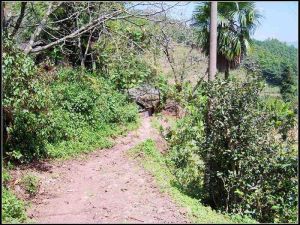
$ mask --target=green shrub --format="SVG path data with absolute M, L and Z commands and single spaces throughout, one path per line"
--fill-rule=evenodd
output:
M 293 79 L 290 65 L 284 64 L 283 66 L 283 70 L 281 76 L 281 87 L 280 92 L 284 101 L 287 102 L 291 102 L 295 99 L 297 91 L 297 86 L 294 79 Z
M 175 170 L 175 174 L 180 184 L 187 190 L 215 208 L 230 213 L 246 215 L 263 222 L 295 222 L 297 209 L 297 159 L 295 155 L 295 150 L 289 142 L 284 142 L 275 136 L 279 131 L 274 128 L 274 112 L 266 107 L 261 107 L 263 102 L 259 94 L 262 89 L 262 84 L 259 79 L 255 78 L 245 83 L 233 80 L 225 81 L 219 79 L 211 83 L 204 83 L 199 90 L 198 95 L 187 107 L 189 115 L 180 122 L 177 130 L 171 132 L 171 164 Z
M 83 137 L 88 133 L 94 133 L 100 134 L 102 128 L 108 125 L 109 134 L 117 133 L 116 126 L 124 126 L 131 123 L 136 123 L 138 118 L 138 111 L 136 105 L 129 102 L 126 96 L 114 89 L 114 85 L 109 81 L 98 74 L 76 69 L 60 69 L 54 74 L 40 74 L 39 70 L 34 64 L 33 60 L 16 49 L 12 48 L 13 44 L 7 41 L 4 47 L 4 63 L 3 68 L 4 94 L 5 120 L 4 129 L 8 132 L 4 154 L 10 160 L 14 160 L 20 162 L 27 162 L 49 156 L 53 156 L 53 150 L 49 151 L 49 146 L 60 146 L 60 142 L 64 143 L 69 141 L 73 143 L 80 141 L 82 142 L 81 151 L 83 150 L 85 140 L 88 150 L 92 145 L 94 148 L 97 142 Z M 101 143 L 110 143 L 101 138 Z M 100 144 L 100 146 L 109 146 L 106 144 Z M 64 154 L 54 154 L 57 155 L 66 155 Z M 103 137 L 107 138 L 108 134 Z M 87 146 L 90 142 L 91 146 Z M 76 145 L 71 145 L 76 148 Z
M 129 102 L 126 96 L 113 89 L 113 85 L 102 77 L 96 74 L 88 73 L 84 73 L 78 70 L 62 69 L 57 72 L 57 79 L 51 84 L 51 88 L 53 95 L 54 108 L 49 125 L 51 125 L 53 132 L 53 141 L 47 144 L 47 150 L 50 157 L 60 157 L 64 158 L 78 154 L 82 152 L 88 152 L 96 148 L 104 148 L 113 146 L 111 142 L 106 139 L 110 136 L 115 135 L 125 130 L 122 126 L 127 126 L 131 124 L 136 124 L 138 119 L 138 111 L 136 105 Z
M 47 121 L 47 111 L 51 106 L 51 93 L 48 87 L 43 83 L 42 76 L 38 75 L 37 70 L 32 59 L 13 47 L 13 43 L 9 41 L 4 42 L 3 67 L 3 85 L 4 91 L 3 106 L 5 110 L 4 119 L 5 121 L 4 128 L 8 133 L 6 142 L 4 148 L 4 153 L 11 156 L 12 159 L 23 161 L 29 161 L 35 158 L 39 158 L 45 156 L 45 141 L 47 138 L 47 133 L 42 129 Z
M 170 96 L 171 88 L 166 78 L 163 74 L 159 74 L 154 81 L 154 83 L 155 87 L 159 90 L 160 96 L 160 100 L 159 109 L 157 110 L 163 109 L 164 105 L 165 106 L 167 99 L 172 96 Z
M 18 199 L 11 191 L 6 188 L 2 188 L 2 222 L 5 223 L 21 223 L 25 222 L 27 218 L 26 216 L 24 202 Z
M 173 168 L 174 174 L 180 184 L 182 189 L 191 195 L 195 197 L 202 198 L 203 181 L 204 173 L 204 169 L 205 169 L 203 160 L 199 154 L 199 148 L 195 139 L 196 134 L 200 139 L 203 134 L 204 130 L 202 122 L 201 113 L 198 118 L 194 117 L 185 117 L 177 122 L 175 129 L 171 130 L 171 133 L 168 134 L 170 137 L 171 150 L 169 154 L 169 165 Z
M 39 189 L 39 178 L 32 174 L 27 174 L 21 179 L 21 183 L 25 191 L 31 196 L 32 196 L 36 195 Z
M 84 121 L 95 128 L 98 124 L 113 123 L 124 123 L 136 121 L 137 117 L 137 111 L 135 105 L 129 103 L 126 96 L 113 89 L 112 83 L 95 74 L 83 74 L 79 71 L 75 75 L 73 70 L 62 70 L 58 72 L 58 80 L 52 85 L 53 95 L 57 97 L 53 100 L 57 106 L 68 112 L 73 119 L 77 121 Z M 67 75 L 70 74 L 70 80 L 66 80 Z
M 2 186 L 6 187 L 7 185 L 7 184 L 11 178 L 9 173 L 8 170 L 2 167 Z
M 241 216 L 230 216 L 222 214 L 213 210 L 209 206 L 205 206 L 199 202 L 196 198 L 191 197 L 178 186 L 175 178 L 172 173 L 172 168 L 169 168 L 166 162 L 166 155 L 160 153 L 158 149 L 156 148 L 155 141 L 148 139 L 128 151 L 129 156 L 140 162 L 144 168 L 148 171 L 153 175 L 158 186 L 162 192 L 167 192 L 173 200 L 187 211 L 187 216 L 192 223 L 206 223 L 210 224 L 221 223 L 233 223 L 237 222 L 242 223 L 254 223 L 257 222 L 249 218 Z
M 149 66 L 144 62 L 136 56 L 135 56 L 131 54 L 124 57 L 122 58 L 122 62 L 115 62 L 115 63 L 110 71 L 110 78 L 117 88 L 121 90 L 127 90 L 127 89 L 135 87 L 142 83 L 151 78 L 151 70 Z
M 295 125 L 296 123 L 296 113 L 293 107 L 293 103 L 288 103 L 276 98 L 268 97 L 262 100 L 261 102 L 261 106 L 260 106 L 262 110 L 267 110 L 271 115 L 271 123 L 278 131 L 278 132 L 283 140 L 287 140 L 289 138 L 288 133 Z

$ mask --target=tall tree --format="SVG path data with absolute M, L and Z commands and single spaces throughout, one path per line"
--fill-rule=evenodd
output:
M 257 10 L 254 2 L 220 2 L 218 5 L 217 29 L 218 33 L 217 58 L 217 69 L 221 72 L 225 72 L 225 78 L 228 78 L 230 69 L 237 67 L 240 63 L 242 58 L 250 49 L 251 39 L 250 37 L 254 32 L 259 23 L 259 21 L 262 16 Z M 209 2 L 204 2 L 198 6 L 194 14 L 194 21 L 193 25 L 198 29 L 198 40 L 203 52 L 207 55 L 209 55 L 210 43 L 209 24 L 210 26 L 210 8 L 211 6 Z
M 217 58 L 217 2 L 211 2 L 210 13 L 210 44 L 209 48 L 210 52 L 209 57 L 209 74 L 208 79 L 209 81 L 213 81 L 215 77 L 216 72 Z M 211 156 L 210 152 L 208 152 L 207 157 L 207 165 L 205 173 L 205 187 L 207 190 L 211 199 L 214 199 L 212 189 L 211 182 L 210 180 L 212 171 L 211 168 Z M 208 111 L 206 119 L 208 124 L 207 129 L 207 134 L 209 137 L 211 130 L 212 103 L 211 98 L 209 98 L 207 103 Z
M 281 85 L 280 92 L 284 101 L 289 102 L 291 102 L 296 96 L 296 85 L 291 75 L 291 68 L 289 64 L 283 64 L 283 71 L 281 77 Z
M 209 81 L 214 80 L 216 72 L 217 58 L 217 2 L 213 2 L 215 1 L 211 2 L 210 23 L 210 46 L 209 52 L 210 50 L 209 59 Z

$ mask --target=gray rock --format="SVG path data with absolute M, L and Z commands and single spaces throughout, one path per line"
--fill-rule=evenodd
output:
M 128 90 L 129 97 L 133 100 L 139 105 L 143 108 L 147 110 L 149 109 L 153 109 L 157 107 L 159 103 L 160 99 L 160 95 L 159 90 L 149 85 L 143 85 L 136 88 L 132 88 Z

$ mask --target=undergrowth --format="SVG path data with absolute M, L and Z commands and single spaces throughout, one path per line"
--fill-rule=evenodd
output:
M 2 223 L 6 224 L 8 223 L 12 224 L 17 223 L 21 223 L 26 222 L 27 218 L 25 210 L 25 203 L 17 197 L 15 195 L 8 187 L 7 185 L 11 177 L 7 169 L 3 168 L 2 171 L 2 213 L 1 211 L 2 219 Z
M 113 139 L 114 138 L 121 135 L 126 135 L 129 131 L 134 130 L 138 127 L 141 121 L 138 118 L 136 122 L 132 122 L 126 125 L 112 126 L 107 126 L 109 125 L 103 126 L 102 130 L 94 131 L 87 128 L 82 132 L 81 136 L 73 140 L 67 141 L 63 141 L 56 144 L 48 144 L 47 147 L 50 157 L 59 160 L 65 160 L 81 154 L 85 154 L 94 151 L 98 149 L 109 148 L 113 147 L 114 144 Z
M 39 190 L 39 178 L 32 174 L 27 174 L 22 177 L 21 183 L 25 191 L 31 196 L 33 196 L 37 194 Z
M 187 214 L 192 223 L 256 223 L 253 220 L 236 215 L 232 216 L 224 215 L 213 210 L 209 207 L 203 205 L 196 199 L 191 197 L 186 194 L 180 189 L 175 181 L 175 177 L 174 177 L 169 169 L 166 164 L 164 156 L 156 149 L 154 140 L 149 139 L 144 142 L 131 149 L 128 153 L 130 157 L 138 159 L 138 160 L 145 169 L 154 175 L 156 181 L 161 191 L 170 195 L 175 202 L 187 210 Z

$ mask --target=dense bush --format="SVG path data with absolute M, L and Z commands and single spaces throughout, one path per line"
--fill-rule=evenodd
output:
M 281 76 L 281 88 L 280 90 L 283 100 L 287 102 L 291 102 L 295 99 L 297 91 L 297 89 L 295 81 L 292 76 L 291 67 L 288 65 L 284 65 L 284 67 Z
M 113 89 L 113 84 L 96 74 L 81 74 L 81 72 L 72 70 L 60 70 L 57 75 L 57 79 L 51 86 L 53 93 L 53 95 L 57 97 L 53 100 L 56 106 L 69 113 L 73 119 L 84 121 L 96 129 L 99 124 L 114 123 L 122 123 L 133 122 L 137 120 L 136 108 L 133 104 L 129 104 L 126 96 Z
M 275 129 L 277 129 L 278 133 L 283 141 L 284 140 L 294 141 L 290 134 L 289 133 L 294 127 L 296 123 L 296 112 L 294 108 L 294 104 L 292 103 L 287 103 L 282 100 L 276 98 L 270 97 L 266 97 L 260 102 L 260 106 L 263 110 L 267 110 L 270 114 L 271 121 L 270 122 Z
M 27 174 L 22 177 L 21 184 L 26 192 L 31 196 L 32 196 L 36 195 L 39 190 L 39 178 L 32 174 Z
M 2 222 L 5 223 L 13 223 L 11 224 L 18 223 L 23 223 L 26 221 L 26 217 L 25 210 L 24 202 L 20 200 L 9 190 L 7 188 L 3 188 L 2 191 Z
M 283 124 L 286 130 L 291 127 L 293 122 L 279 116 L 267 107 L 260 107 L 264 104 L 259 94 L 262 89 L 262 84 L 259 79 L 254 78 L 245 83 L 234 81 L 224 81 L 220 80 L 210 83 L 204 83 L 199 90 L 197 98 L 192 101 L 188 107 L 189 115 L 180 122 L 177 130 L 173 131 L 171 138 L 171 145 L 170 162 L 181 185 L 189 192 L 215 208 L 231 213 L 248 215 L 262 222 L 295 222 L 297 214 L 297 159 L 295 151 L 290 143 L 282 141 L 277 135 L 281 132 L 274 128 L 274 123 L 279 124 L 279 120 L 286 121 L 277 126 L 282 128 Z
M 101 132 L 104 126 L 111 130 L 106 133 L 106 137 L 113 134 L 112 128 L 119 126 L 124 126 L 129 123 L 135 123 L 137 120 L 137 107 L 133 104 L 129 103 L 126 96 L 113 89 L 114 85 L 106 79 L 102 78 L 100 74 L 94 73 L 92 74 L 81 70 L 71 69 L 62 69 L 52 73 L 45 73 L 35 66 L 33 60 L 19 51 L 12 48 L 12 43 L 6 42 L 4 47 L 3 66 L 3 70 L 4 74 L 3 78 L 4 96 L 3 103 L 5 110 L 5 118 L 4 129 L 7 131 L 5 147 L 5 156 L 20 162 L 30 161 L 50 155 L 48 149 L 49 145 L 71 140 L 90 141 L 85 138 L 86 134 L 92 132 Z
M 150 31 L 151 27 L 148 21 L 136 18 L 134 19 L 130 19 L 130 22 L 122 21 L 111 21 L 107 23 L 108 28 L 115 36 L 112 42 L 110 35 L 105 35 L 94 45 L 97 59 L 98 67 L 101 68 L 103 75 L 107 76 L 111 80 L 118 90 L 126 90 L 139 85 L 147 81 L 152 79 L 155 74 L 153 68 L 144 60 L 143 53 L 149 50 L 150 46 Z M 136 26 L 131 23 L 140 25 Z
M 47 131 L 42 129 L 47 121 L 48 111 L 51 107 L 51 90 L 44 84 L 42 76 L 39 76 L 37 69 L 34 64 L 33 60 L 14 48 L 13 47 L 13 42 L 7 41 L 4 46 L 3 61 L 3 91 L 4 95 L 3 99 L 4 115 L 4 121 L 5 139 L 4 152 L 9 154 L 14 158 L 21 160 L 29 160 L 33 157 L 37 157 L 45 155 L 45 142 L 47 138 Z
M 2 223 L 24 223 L 27 219 L 25 211 L 25 207 L 24 202 L 14 195 L 14 193 L 10 190 L 9 185 L 8 185 L 11 180 L 11 177 L 6 167 L 3 167 L 2 170 L 2 195 L 1 193 L 2 199 Z
M 144 82 L 145 80 L 150 79 L 151 71 L 150 67 L 147 64 L 137 57 L 132 55 L 132 56 L 128 55 L 130 56 L 122 57 L 122 62 L 114 62 L 116 63 L 113 67 L 110 72 L 110 79 L 113 81 L 117 88 L 121 90 L 124 89 L 126 90 L 130 88 L 135 87 L 140 84 Z

